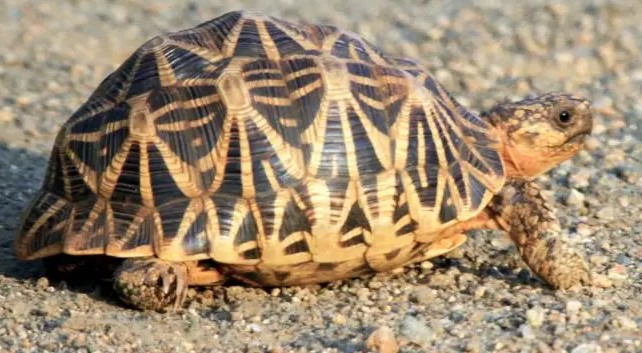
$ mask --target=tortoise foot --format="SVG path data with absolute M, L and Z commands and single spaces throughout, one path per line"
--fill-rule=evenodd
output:
M 114 289 L 119 297 L 125 302 L 138 309 L 160 311 L 171 305 L 174 310 L 179 309 L 182 305 L 186 296 L 188 287 L 188 271 L 185 263 L 173 263 L 154 258 L 146 259 L 129 259 L 124 261 L 114 274 Z
M 528 260 L 530 268 L 550 285 L 557 289 L 566 289 L 581 285 L 591 285 L 592 281 L 588 265 L 582 256 L 578 253 L 556 232 L 545 232 L 524 249 L 524 254 Z

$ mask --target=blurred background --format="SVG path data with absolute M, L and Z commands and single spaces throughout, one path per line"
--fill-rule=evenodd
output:
M 0 97 L 4 97 L 0 105 L 0 138 L 17 140 L 23 131 L 40 136 L 54 131 L 70 112 L 78 106 L 102 78 L 142 43 L 154 35 L 189 27 L 235 9 L 247 9 L 292 20 L 333 24 L 356 32 L 389 52 L 418 59 L 430 67 L 439 80 L 473 109 L 484 109 L 501 99 L 514 99 L 537 91 L 566 90 L 589 96 L 605 118 L 605 125 L 597 129 L 620 130 L 627 126 L 630 134 L 639 137 L 642 106 L 639 102 L 642 78 L 642 60 L 639 55 L 642 45 L 642 4 L 639 0 L 549 1 L 479 1 L 407 0 L 385 1 L 341 0 L 315 1 L 299 0 L 255 1 L 81 0 L 44 1 L 26 0 L 1 0 L 0 5 L 0 49 Z

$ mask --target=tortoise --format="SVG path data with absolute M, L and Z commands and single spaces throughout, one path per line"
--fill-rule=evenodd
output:
M 161 310 L 182 307 L 188 286 L 218 285 L 230 279 L 265 287 L 322 283 L 383 272 L 442 255 L 463 244 L 470 229 L 492 229 L 506 231 L 530 269 L 552 287 L 562 289 L 590 283 L 590 274 L 583 256 L 568 243 L 551 205 L 543 196 L 534 178 L 577 154 L 593 127 L 590 101 L 569 93 L 552 92 L 514 102 L 503 102 L 480 114 L 463 107 L 419 61 L 387 54 L 356 34 L 333 26 L 298 23 L 245 11 L 226 13 L 194 27 L 150 38 L 105 79 L 57 133 L 42 186 L 24 215 L 14 243 L 18 259 L 98 257 L 97 268 L 118 259 L 110 275 L 116 292 L 123 302 L 140 309 Z

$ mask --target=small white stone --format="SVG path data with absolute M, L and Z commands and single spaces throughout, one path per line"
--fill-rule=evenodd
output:
M 570 206 L 578 206 L 582 205 L 585 199 L 585 195 L 577 190 L 575 189 L 571 189 L 566 199 L 566 204 Z
M 333 322 L 337 325 L 342 325 L 346 323 L 347 322 L 347 318 L 342 314 L 340 313 L 336 313 L 333 317 Z
M 632 330 L 637 330 L 638 326 L 636 322 L 632 319 L 628 317 L 624 316 L 619 316 L 618 318 L 617 316 L 617 321 L 620 327 L 625 330 L 629 330 L 634 331 Z
M 522 337 L 527 340 L 531 340 L 536 338 L 535 334 L 530 326 L 526 324 L 524 324 L 520 326 L 519 330 Z
M 395 353 L 399 352 L 399 345 L 391 328 L 386 326 L 382 326 L 377 329 L 370 335 L 364 345 L 370 350 L 374 352 L 381 353 Z
M 486 292 L 486 288 L 483 286 L 478 286 L 474 293 L 474 297 L 477 299 L 479 299 L 483 298 Z
M 545 312 L 543 308 L 539 307 L 534 307 L 526 311 L 526 318 L 529 325 L 535 327 L 539 327 L 543 324 L 545 317 Z
M 427 326 L 425 322 L 413 316 L 407 315 L 403 320 L 400 326 L 400 335 L 409 341 L 418 345 L 422 345 L 427 343 L 432 338 L 434 334 L 431 329 Z
M 566 303 L 566 309 L 567 313 L 575 313 L 581 310 L 583 306 L 581 302 L 580 301 L 572 300 L 571 300 Z
M 603 353 L 602 349 L 597 343 L 593 342 L 588 342 L 590 343 L 584 343 L 577 346 L 571 350 L 571 353 Z

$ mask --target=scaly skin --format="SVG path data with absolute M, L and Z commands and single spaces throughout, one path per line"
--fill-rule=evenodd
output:
M 566 289 L 578 285 L 587 285 L 591 283 L 590 273 L 586 262 L 567 241 L 563 234 L 558 220 L 555 215 L 552 207 L 541 194 L 539 186 L 535 183 L 521 180 L 509 181 L 500 194 L 493 199 L 488 209 L 494 217 L 500 228 L 507 232 L 516 245 L 524 261 L 540 278 L 555 288 Z
M 171 305 L 174 310 L 181 307 L 186 296 L 189 282 L 188 273 L 188 267 L 186 263 L 172 263 L 155 258 L 144 258 L 142 259 L 129 259 L 124 261 L 114 274 L 114 288 L 119 297 L 125 302 L 136 308 L 146 310 L 161 310 Z

